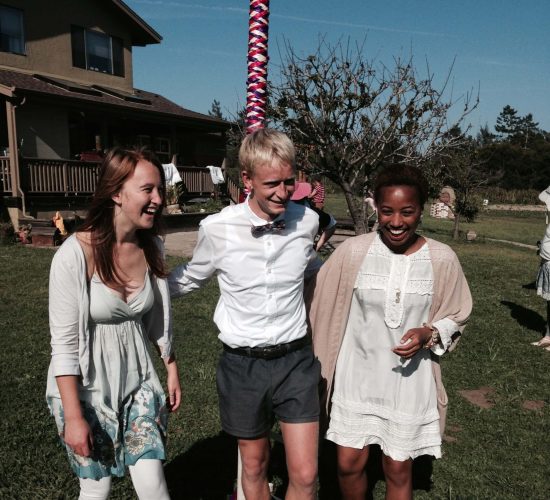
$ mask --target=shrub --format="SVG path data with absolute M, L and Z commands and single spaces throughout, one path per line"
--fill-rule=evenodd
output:
M 532 189 L 512 189 L 508 190 L 498 187 L 484 187 L 476 190 L 476 193 L 483 199 L 488 199 L 490 204 L 519 204 L 536 205 L 540 203 L 538 197 L 539 191 Z
M 467 220 L 467 222 L 473 222 L 480 211 L 482 206 L 482 199 L 480 195 L 475 194 L 469 196 L 466 198 L 459 197 L 456 201 L 455 206 L 455 211 Z
M 10 245 L 15 243 L 15 232 L 13 226 L 11 222 L 0 222 L 0 245 Z

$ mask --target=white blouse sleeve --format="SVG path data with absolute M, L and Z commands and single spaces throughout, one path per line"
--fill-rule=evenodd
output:
M 434 354 L 441 356 L 447 351 L 452 342 L 452 338 L 453 334 L 459 330 L 457 323 L 452 320 L 448 318 L 444 318 L 434 322 L 433 327 L 437 329 L 439 333 L 440 337 L 440 342 L 433 345 L 431 349 Z
M 79 354 L 79 347 L 80 283 L 82 278 L 80 266 L 69 252 L 64 252 L 60 248 L 53 259 L 50 271 L 49 288 L 49 321 L 51 337 L 51 350 L 53 372 L 55 376 L 66 375 L 80 375 Z

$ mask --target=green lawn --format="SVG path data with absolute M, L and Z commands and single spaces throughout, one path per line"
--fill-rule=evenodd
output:
M 474 230 L 480 239 L 487 238 L 516 241 L 525 244 L 534 245 L 543 237 L 546 225 L 544 212 L 532 212 L 498 211 L 493 210 L 489 211 L 482 211 L 473 223 L 460 222 L 460 231 L 464 234 L 470 230 Z M 429 204 L 427 202 L 424 213 L 422 228 L 437 238 L 452 234 L 454 221 L 449 220 L 435 219 L 429 216 Z M 345 200 L 342 195 L 328 194 L 326 200 L 326 210 L 333 214 L 336 218 L 350 218 Z
M 547 429 L 550 418 L 550 393 L 547 382 L 550 363 L 550 353 L 528 344 L 540 337 L 544 324 L 545 304 L 532 287 L 538 264 L 535 251 L 487 241 L 453 243 L 440 229 L 425 223 L 424 232 L 452 244 L 461 259 L 474 296 L 474 313 L 457 350 L 442 359 L 443 375 L 450 401 L 447 436 L 443 459 L 433 462 L 421 460 L 416 471 L 415 498 L 424 499 L 545 499 L 550 498 L 550 434 Z M 49 361 L 49 340 L 47 310 L 48 270 L 53 250 L 15 247 L 0 247 L 0 329 L 4 347 L 0 354 L 0 385 L 3 403 L 0 408 L 0 498 L 35 499 L 77 498 L 77 482 L 70 471 L 63 451 L 58 443 L 53 419 L 49 416 L 44 399 L 46 374 Z M 222 499 L 230 492 L 236 472 L 236 454 L 234 442 L 220 434 L 215 385 L 215 366 L 220 348 L 215 327 L 211 320 L 217 297 L 217 285 L 213 283 L 205 289 L 174 303 L 175 333 L 184 394 L 183 407 L 171 420 L 169 432 L 167 476 L 173 499 Z M 502 219 L 503 239 L 517 239 L 516 231 L 525 234 L 532 230 L 537 240 L 542 236 L 544 221 L 537 216 Z M 335 479 L 328 449 L 323 453 L 320 496 L 328 500 L 335 499 Z M 491 391 L 489 398 L 495 405 L 485 410 L 465 400 L 458 391 L 486 388 Z M 115 480 L 112 499 L 134 499 L 130 480 Z M 273 474 L 277 485 L 285 482 L 281 448 L 277 447 L 274 454 Z M 374 480 L 374 499 L 384 498 L 384 482 Z M 539 409 L 524 409 L 525 404 L 535 406 Z M 432 472 L 433 485 L 426 481 Z M 533 230 L 540 225 L 540 235 Z

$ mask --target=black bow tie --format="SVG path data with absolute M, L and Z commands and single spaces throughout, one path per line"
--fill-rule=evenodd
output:
M 252 235 L 256 237 L 268 233 L 277 233 L 285 229 L 285 221 L 286 220 L 282 219 L 277 221 L 263 225 L 259 226 L 252 226 L 251 231 Z

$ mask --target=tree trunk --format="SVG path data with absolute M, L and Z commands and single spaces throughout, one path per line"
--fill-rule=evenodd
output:
M 346 200 L 351 217 L 353 221 L 354 226 L 356 235 L 363 234 L 367 232 L 367 224 L 365 219 L 363 216 L 362 204 L 357 204 L 349 185 L 345 184 L 341 187 L 343 187 Z
M 458 240 L 459 238 L 459 220 L 460 216 L 456 211 L 455 214 L 454 224 L 453 235 L 453 239 Z

